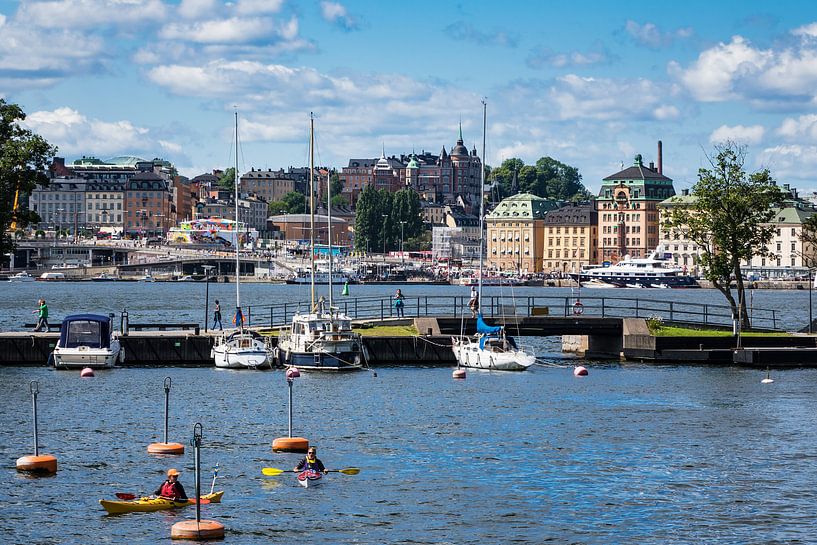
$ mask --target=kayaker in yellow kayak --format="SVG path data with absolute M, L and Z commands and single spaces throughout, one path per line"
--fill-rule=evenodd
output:
M 326 475 L 327 471 L 319 458 L 317 458 L 316 451 L 316 447 L 312 446 L 308 448 L 306 457 L 302 459 L 299 463 L 293 470 L 295 472 L 299 472 L 308 470 L 320 472 Z
M 167 479 L 154 493 L 155 496 L 170 499 L 176 501 L 188 500 L 183 486 L 178 480 L 179 472 L 174 468 L 172 468 L 167 471 Z

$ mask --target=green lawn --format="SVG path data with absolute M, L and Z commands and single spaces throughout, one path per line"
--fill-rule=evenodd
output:
M 731 330 L 698 329 L 685 327 L 673 326 L 661 326 L 655 329 L 651 329 L 652 334 L 659 337 L 732 337 Z M 792 335 L 786 332 L 744 332 L 741 336 L 752 337 L 787 337 Z

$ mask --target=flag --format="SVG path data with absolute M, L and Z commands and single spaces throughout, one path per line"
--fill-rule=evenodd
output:
M 239 324 L 243 325 L 245 320 L 242 312 L 240 307 L 238 307 L 237 306 L 235 315 L 233 319 L 233 324 L 235 325 L 239 325 Z

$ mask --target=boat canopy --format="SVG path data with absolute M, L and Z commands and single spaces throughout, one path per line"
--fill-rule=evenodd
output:
M 79 314 L 68 316 L 63 320 L 60 335 L 59 346 L 63 348 L 75 348 L 81 346 L 87 346 L 91 348 L 109 348 L 111 338 L 111 321 L 108 316 L 93 314 Z
M 500 326 L 490 326 L 485 322 L 481 313 L 479 313 L 477 317 L 477 332 L 483 334 L 490 334 L 497 333 L 503 328 Z

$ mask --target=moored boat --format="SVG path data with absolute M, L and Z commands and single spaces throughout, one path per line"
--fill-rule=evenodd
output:
M 33 276 L 26 271 L 23 271 L 9 277 L 8 280 L 10 282 L 30 282 L 35 280 L 34 276 Z
M 80 369 L 88 367 L 93 368 L 111 368 L 124 359 L 124 353 L 116 336 L 113 331 L 111 316 L 92 314 L 79 314 L 67 316 L 63 321 L 60 331 L 60 338 L 52 353 L 54 367 L 66 369 L 73 368 Z
M 312 470 L 306 470 L 301 472 L 297 476 L 297 480 L 299 484 L 305 488 L 314 487 L 320 484 L 322 481 L 323 474 L 320 472 Z
M 685 273 L 684 269 L 667 259 L 667 255 L 661 253 L 659 248 L 646 258 L 632 258 L 628 256 L 617 263 L 606 267 L 592 266 L 583 268 L 580 272 L 569 274 L 573 279 L 587 287 L 589 281 L 598 281 L 616 285 L 620 287 L 656 287 L 660 285 L 672 288 L 696 288 L 700 287 L 694 277 Z

